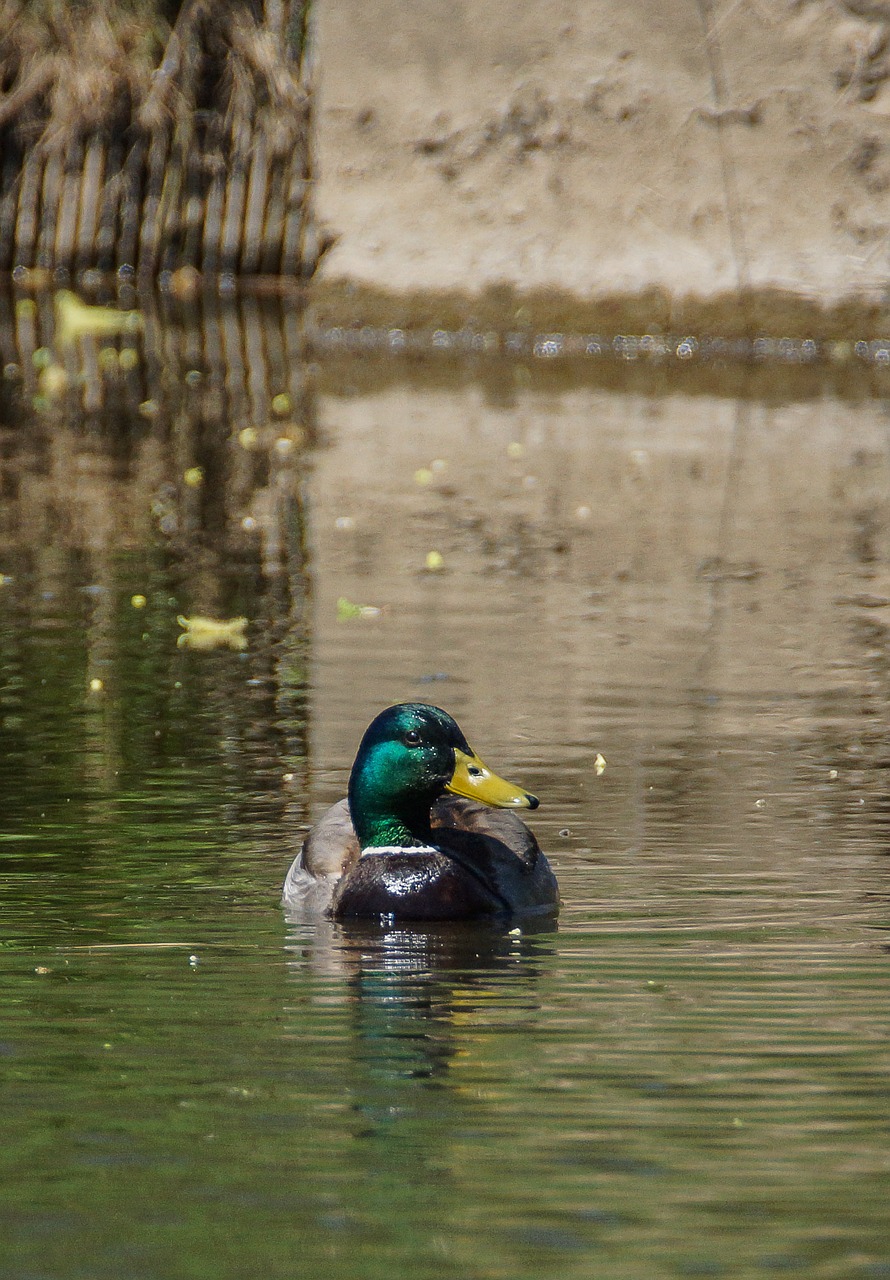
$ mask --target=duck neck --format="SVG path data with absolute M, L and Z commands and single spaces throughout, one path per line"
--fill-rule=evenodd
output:
M 368 788 L 363 787 L 360 779 L 350 783 L 349 800 L 352 820 L 361 849 L 387 846 L 408 848 L 433 844 L 429 801 L 422 801 L 414 805 L 401 806 L 397 813 L 393 805 L 378 802 Z

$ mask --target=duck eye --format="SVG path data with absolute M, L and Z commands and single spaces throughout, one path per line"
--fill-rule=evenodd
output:
M 415 730 L 408 730 L 405 735 L 405 741 L 408 746 L 415 747 L 421 745 L 421 736 L 419 732 Z

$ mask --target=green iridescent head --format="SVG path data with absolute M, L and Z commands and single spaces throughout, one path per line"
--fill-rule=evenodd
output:
M 390 707 L 375 718 L 364 734 L 350 776 L 348 796 L 353 823 L 362 848 L 392 845 L 406 847 L 431 842 L 430 808 L 446 790 L 496 807 L 537 808 L 537 798 L 494 775 L 475 754 L 454 719 L 438 707 L 420 703 L 408 703 Z

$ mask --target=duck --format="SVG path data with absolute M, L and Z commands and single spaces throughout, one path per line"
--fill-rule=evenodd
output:
M 434 921 L 485 920 L 555 915 L 559 908 L 558 882 L 532 831 L 514 811 L 537 809 L 537 797 L 496 775 L 478 756 L 451 715 L 430 703 L 395 704 L 379 713 L 364 732 L 350 773 L 347 796 L 327 810 L 309 832 L 285 879 L 282 901 L 285 909 L 321 910 L 333 920 Z

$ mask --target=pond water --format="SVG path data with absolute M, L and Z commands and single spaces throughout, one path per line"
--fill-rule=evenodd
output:
M 196 316 L 153 316 L 141 336 L 56 351 L 50 308 L 11 310 L 0 327 L 5 374 L 0 412 L 0 895 L 0 1070 L 3 1110 L 0 1276 L 16 1280 L 188 1280 L 292 1275 L 433 1280 L 796 1276 L 890 1277 L 888 1090 L 890 562 L 888 412 L 878 386 L 840 388 L 729 369 L 676 382 L 635 370 L 547 372 L 520 361 L 477 365 L 304 357 L 295 316 L 243 306 Z M 542 797 L 532 823 L 559 876 L 564 905 L 556 928 L 383 927 L 283 918 L 279 885 L 308 822 L 342 793 L 359 733 L 380 706 L 407 698 L 445 705 L 489 764 Z M 194 616 L 248 620 L 216 648 L 177 642 Z

